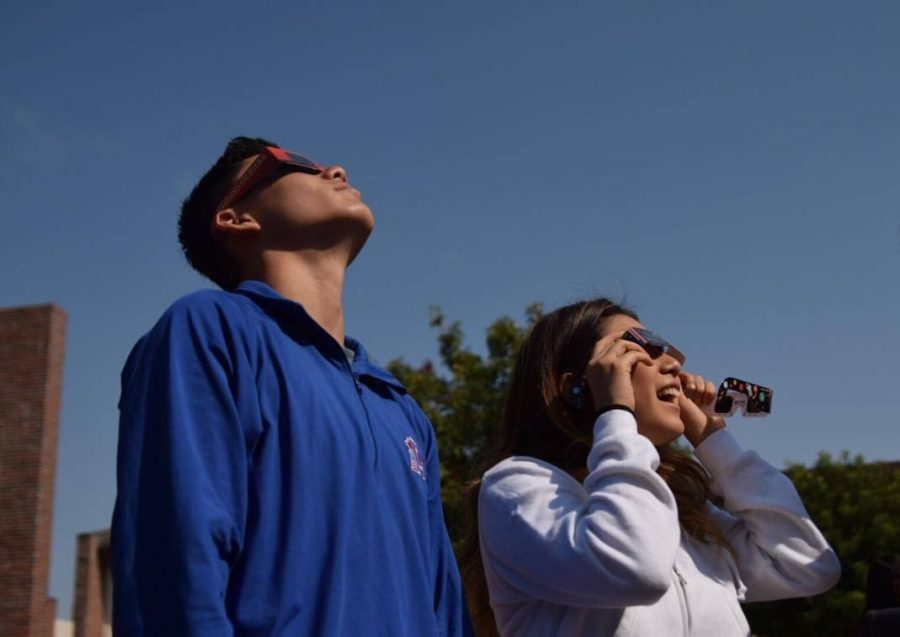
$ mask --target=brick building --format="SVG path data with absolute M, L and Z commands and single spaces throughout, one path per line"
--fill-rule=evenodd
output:
M 56 612 L 56 601 L 48 596 L 49 568 L 66 319 L 62 309 L 53 304 L 0 310 L 0 634 L 4 637 L 52 637 Z
M 75 592 L 73 613 L 74 631 L 73 637 L 108 637 L 111 633 L 112 597 L 112 585 L 110 561 L 109 530 L 79 534 L 77 541 Z

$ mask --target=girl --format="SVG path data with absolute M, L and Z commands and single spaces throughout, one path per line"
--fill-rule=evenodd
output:
M 789 479 L 754 453 L 742 449 L 719 418 L 706 415 L 700 408 L 715 399 L 715 386 L 682 370 L 683 356 L 666 343 L 643 347 L 625 337 L 628 329 L 644 329 L 634 313 L 603 298 L 563 307 L 539 319 L 525 339 L 512 376 L 498 446 L 489 459 L 490 469 L 471 487 L 468 500 L 471 522 L 462 561 L 473 616 L 479 635 L 526 636 L 602 636 L 749 635 L 749 627 L 738 602 L 816 595 L 835 585 L 840 573 L 839 561 L 809 517 Z M 669 445 L 684 433 L 701 464 Z M 723 509 L 712 504 L 710 497 L 721 498 Z

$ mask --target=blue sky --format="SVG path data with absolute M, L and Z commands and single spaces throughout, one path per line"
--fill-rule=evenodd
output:
M 376 232 L 350 272 L 346 297 L 348 328 L 382 362 L 401 356 L 414 364 L 436 356 L 436 335 L 428 327 L 428 305 L 436 304 L 464 324 L 472 346 L 479 350 L 486 325 L 504 313 L 518 318 L 533 300 L 553 306 L 589 295 L 625 296 L 645 322 L 687 352 L 689 366 L 715 379 L 734 374 L 775 387 L 774 415 L 731 423 L 737 437 L 780 467 L 787 461 L 812 462 L 819 451 L 861 453 L 869 459 L 900 459 L 896 397 L 900 352 L 900 4 L 825 1 L 736 3 L 479 2 L 279 3 L 190 2 L 168 8 L 145 4 L 123 12 L 121 3 L 19 3 L 6 9 L 0 31 L 0 207 L 1 307 L 56 301 L 69 313 L 51 586 L 62 617 L 71 609 L 75 534 L 108 526 L 113 501 L 119 371 L 130 348 L 174 298 L 207 284 L 183 263 L 174 237 L 177 205 L 234 134 L 262 135 L 325 163 L 342 163 L 377 215 Z

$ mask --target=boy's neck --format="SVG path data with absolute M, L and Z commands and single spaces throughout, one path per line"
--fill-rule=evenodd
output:
M 339 259 L 323 257 L 321 253 L 317 255 L 304 255 L 277 253 L 264 256 L 261 266 L 251 277 L 265 282 L 285 298 L 300 303 L 311 317 L 343 347 L 345 330 L 342 302 L 343 287 L 346 269 L 346 262 Z

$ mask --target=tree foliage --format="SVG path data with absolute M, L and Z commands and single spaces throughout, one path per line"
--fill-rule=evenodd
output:
M 762 637 L 856 635 L 862 615 L 868 562 L 882 554 L 900 552 L 900 465 L 865 463 L 862 457 L 851 458 L 846 452 L 837 459 L 823 452 L 813 466 L 791 465 L 786 469 L 811 515 L 841 558 L 843 573 L 839 584 L 827 594 L 809 598 L 745 605 L 745 609 L 755 635 Z M 416 368 L 399 359 L 387 365 L 416 398 L 433 423 L 440 446 L 442 490 L 445 515 L 450 535 L 458 548 L 463 530 L 463 496 L 465 485 L 479 467 L 479 460 L 500 420 L 505 391 L 517 353 L 526 332 L 543 311 L 538 303 L 527 308 L 523 324 L 503 316 L 487 328 L 484 355 L 467 347 L 461 323 L 447 320 L 440 308 L 432 308 L 430 325 L 438 331 L 440 367 L 428 361 Z
M 415 368 L 400 360 L 389 362 L 388 369 L 401 380 L 429 417 L 435 429 L 440 449 L 442 493 L 446 523 L 457 548 L 463 531 L 463 492 L 489 440 L 492 429 L 500 421 L 503 397 L 521 341 L 527 329 L 541 315 L 541 305 L 535 304 L 526 309 L 526 325 L 520 325 L 508 317 L 501 317 L 488 327 L 486 337 L 486 355 L 475 353 L 466 346 L 463 329 L 458 321 L 448 322 L 440 308 L 432 308 L 430 323 L 438 332 L 440 362 L 446 372 L 441 374 L 430 360 Z
M 839 556 L 842 566 L 842 576 L 838 585 L 826 594 L 812 598 L 747 605 L 746 612 L 756 633 L 762 636 L 796 635 L 801 637 L 824 635 L 857 635 L 864 606 L 866 580 L 869 562 L 881 555 L 900 552 L 900 466 L 894 463 L 866 463 L 861 456 L 852 457 L 845 451 L 837 460 L 823 451 L 814 466 L 790 465 L 786 471 L 796 486 L 810 514 Z

